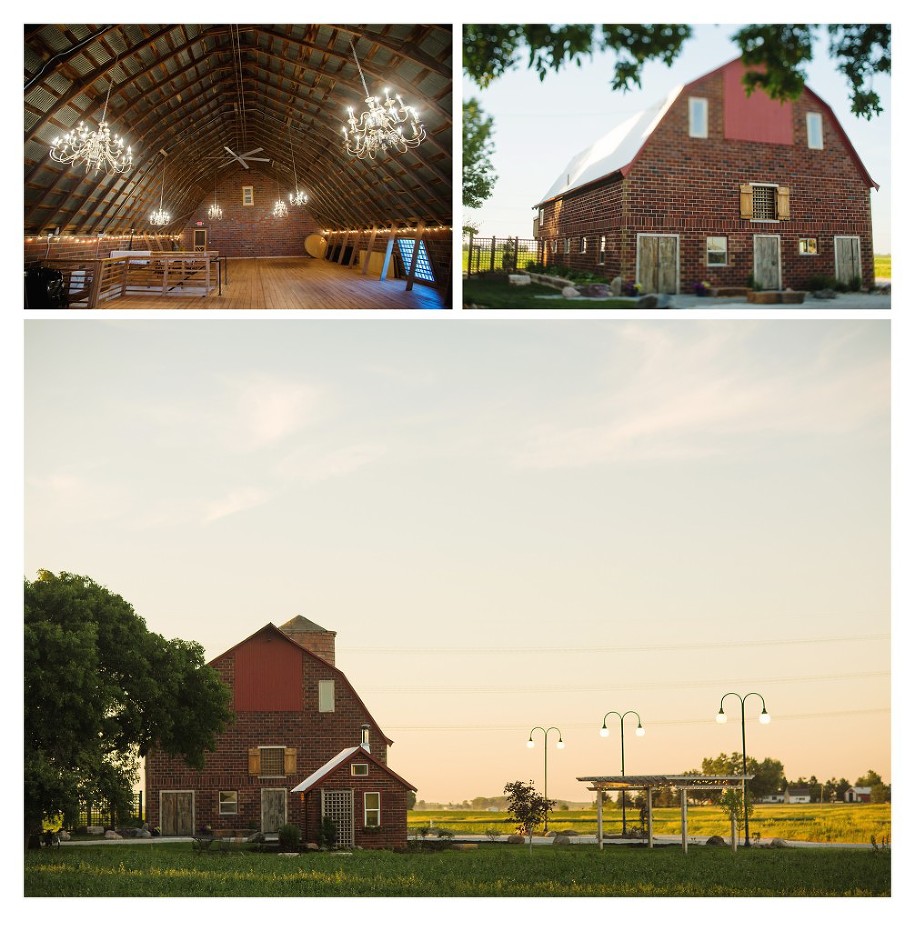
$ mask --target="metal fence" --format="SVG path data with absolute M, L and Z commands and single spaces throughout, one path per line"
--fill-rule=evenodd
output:
M 111 811 L 108 807 L 95 808 L 89 806 L 81 808 L 74 822 L 66 827 L 73 828 L 93 826 L 111 826 L 117 818 L 113 816 Z M 145 821 L 145 812 L 144 795 L 142 791 L 134 793 L 130 812 L 121 813 L 120 819 Z
M 464 274 L 471 276 L 494 271 L 512 272 L 525 270 L 529 263 L 536 263 L 542 261 L 543 242 L 535 239 L 507 238 L 478 238 L 471 235 L 463 245 L 462 261 Z

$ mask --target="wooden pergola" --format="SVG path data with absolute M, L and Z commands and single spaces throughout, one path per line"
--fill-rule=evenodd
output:
M 599 848 L 603 849 L 604 844 L 603 827 L 603 801 L 605 792 L 636 790 L 644 791 L 647 799 L 647 841 L 649 849 L 653 847 L 653 821 L 652 794 L 655 789 L 674 788 L 680 790 L 681 808 L 681 843 L 684 854 L 688 849 L 688 813 L 687 798 L 690 792 L 720 790 L 739 787 L 745 792 L 745 784 L 753 775 L 741 776 L 659 775 L 644 775 L 639 776 L 587 776 L 577 777 L 579 781 L 590 783 L 588 790 L 597 793 L 597 831 Z

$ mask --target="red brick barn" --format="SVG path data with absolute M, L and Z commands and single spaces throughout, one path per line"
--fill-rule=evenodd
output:
M 188 836 L 207 828 L 226 834 L 274 833 L 286 822 L 300 826 L 304 841 L 316 841 L 323 814 L 337 820 L 340 842 L 360 846 L 405 847 L 407 794 L 413 787 L 387 768 L 387 750 L 392 741 L 384 734 L 344 675 L 335 666 L 334 634 L 299 615 L 279 627 L 269 624 L 210 662 L 230 689 L 235 720 L 218 739 L 202 770 L 191 769 L 180 759 L 151 749 L 146 758 L 147 818 L 165 836 Z M 311 779 L 311 793 L 292 795 L 296 786 Z
M 745 69 L 738 59 L 674 91 L 661 104 L 637 114 L 575 157 L 538 204 L 534 227 L 545 265 L 562 265 L 641 285 L 644 292 L 671 293 L 689 292 L 704 281 L 714 287 L 746 287 L 752 282 L 764 289 L 805 290 L 830 278 L 847 286 L 869 288 L 874 283 L 870 189 L 876 187 L 830 107 L 806 86 L 797 100 L 778 103 L 759 90 L 747 97 L 742 80 Z

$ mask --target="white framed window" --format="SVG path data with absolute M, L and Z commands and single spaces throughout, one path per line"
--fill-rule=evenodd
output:
M 242 186 L 242 206 L 254 206 L 254 188 L 250 185 Z
M 601 265 L 605 264 L 606 256 L 606 236 L 602 235 L 600 238 L 600 244 L 598 256 L 598 264 Z
M 727 266 L 727 236 L 707 236 L 706 254 L 708 266 Z
M 380 792 L 366 792 L 364 795 L 364 823 L 365 827 L 381 827 L 381 803 Z
M 538 214 L 538 218 L 539 226 L 543 227 L 544 221 L 544 208 L 540 208 Z
M 327 680 L 318 680 L 318 711 L 323 713 L 335 711 L 335 680 L 331 679 Z
M 804 255 L 814 255 L 818 254 L 817 243 L 817 238 L 801 238 L 799 241 L 799 254 Z
M 689 122 L 689 136 L 693 138 L 707 138 L 708 134 L 708 102 L 707 98 L 690 97 L 688 102 Z
M 219 791 L 219 815 L 234 815 L 238 813 L 238 795 L 237 791 Z
M 588 249 L 588 239 L 586 236 L 582 236 L 580 242 L 580 254 L 586 254 Z
M 369 775 L 369 765 L 366 763 L 353 763 L 351 766 L 351 775 L 355 777 L 364 777 Z
M 564 238 L 564 254 L 569 255 L 571 248 L 571 238 Z
M 822 114 L 814 112 L 807 112 L 806 117 L 807 141 L 808 148 L 815 149 L 824 149 Z

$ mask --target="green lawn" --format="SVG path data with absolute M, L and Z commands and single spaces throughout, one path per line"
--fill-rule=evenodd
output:
M 606 309 L 632 308 L 635 304 L 632 299 L 609 298 L 604 300 L 565 300 L 556 289 L 534 283 L 524 286 L 512 286 L 503 281 L 480 278 L 463 278 L 463 306 L 472 305 L 489 309 L 552 309 L 580 311 Z
M 825 843 L 870 843 L 872 836 L 880 843 L 891 840 L 891 806 L 887 804 L 765 804 L 757 804 L 751 816 L 750 831 L 764 837 Z M 423 810 L 408 812 L 408 826 L 411 832 L 432 822 L 434 834 L 436 828 L 444 828 L 460 834 L 484 834 L 490 829 L 503 835 L 513 833 L 514 827 L 506 819 L 506 814 L 467 810 Z M 692 806 L 688 813 L 688 833 L 694 836 L 720 835 L 727 839 L 731 828 L 719 806 Z M 575 830 L 582 834 L 596 834 L 596 811 L 591 808 L 571 811 L 555 811 L 550 816 L 549 828 L 556 831 Z M 654 808 L 653 827 L 655 835 L 680 835 L 680 808 Z M 604 813 L 604 830 L 606 834 L 621 834 L 621 808 L 606 806 Z M 628 826 L 638 826 L 638 814 L 630 807 L 627 819 Z
M 788 849 L 691 847 L 685 856 L 678 845 L 649 848 L 578 846 L 529 848 L 520 845 L 484 844 L 469 850 L 455 849 L 405 853 L 356 851 L 351 855 L 309 853 L 291 858 L 267 853 L 195 854 L 190 844 L 126 845 L 67 847 L 27 852 L 25 862 L 25 895 L 82 897 L 181 896 L 443 897 L 570 896 L 889 896 L 891 853 L 835 849 Z

